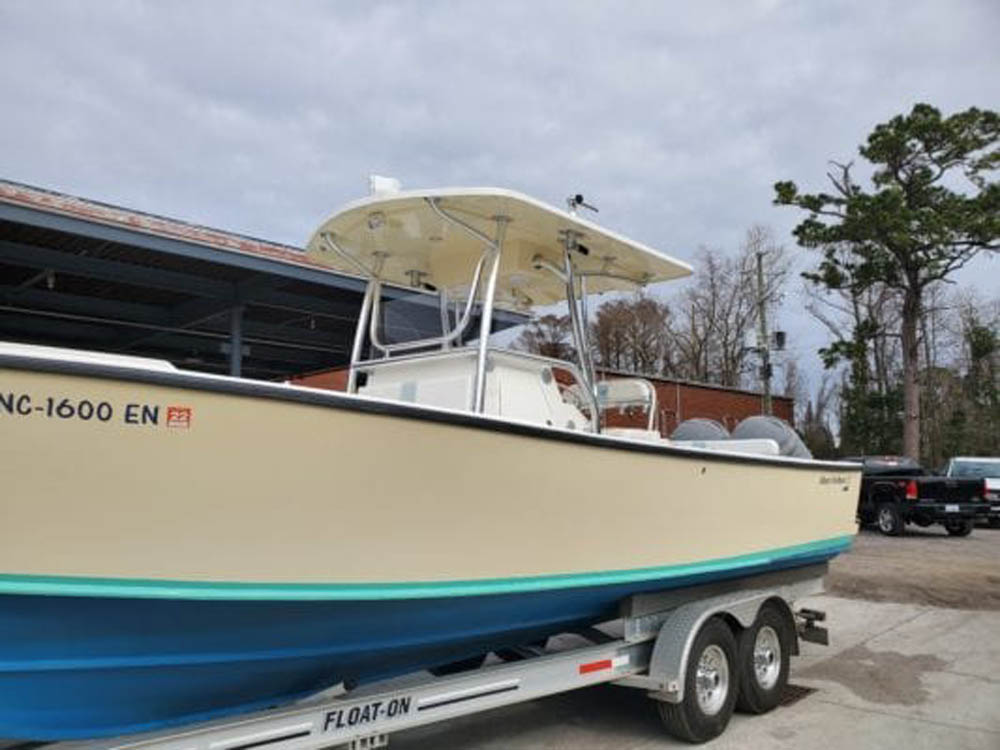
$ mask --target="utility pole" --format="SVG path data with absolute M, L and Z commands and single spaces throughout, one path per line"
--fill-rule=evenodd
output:
M 759 335 L 758 348 L 761 358 L 761 373 L 763 385 L 763 414 L 772 416 L 773 410 L 771 392 L 771 386 L 772 368 L 770 358 L 770 342 L 766 318 L 766 298 L 764 280 L 763 260 L 764 252 L 759 250 L 756 254 L 757 266 L 757 279 L 758 293 L 757 297 L 758 309 Z

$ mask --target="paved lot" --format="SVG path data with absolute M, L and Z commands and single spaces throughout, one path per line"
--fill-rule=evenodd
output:
M 837 561 L 831 576 L 833 590 L 843 589 L 852 597 L 866 592 L 883 602 L 829 595 L 802 601 L 802 605 L 827 610 L 832 643 L 829 648 L 803 643 L 803 655 L 792 660 L 792 683 L 815 691 L 762 717 L 735 716 L 726 733 L 705 748 L 847 748 L 857 750 L 905 747 L 909 750 L 949 748 L 1000 750 L 1000 586 L 1000 531 L 978 528 L 969 539 L 957 540 L 932 530 L 918 530 L 895 540 L 868 533 L 861 534 L 854 550 Z M 392 738 L 393 749 L 448 748 L 452 750 L 542 748 L 554 750 L 685 747 L 665 734 L 651 702 L 637 691 L 609 686 L 600 686 L 401 733 Z M 933 571 L 938 563 L 958 573 L 911 581 L 906 572 Z M 934 606 L 926 602 L 952 601 L 965 609 Z M 883 601 L 895 596 L 903 602 Z

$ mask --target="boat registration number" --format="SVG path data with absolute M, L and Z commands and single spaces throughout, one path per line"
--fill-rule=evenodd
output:
M 959 506 L 956 504 L 946 504 L 945 509 L 946 512 L 959 512 Z
M 190 428 L 193 420 L 193 408 L 189 406 L 154 404 L 141 402 L 115 404 L 105 400 L 85 398 L 75 399 L 61 396 L 43 395 L 5 391 L 0 391 L 0 415 L 22 418 L 28 417 L 45 418 L 55 421 L 66 420 L 97 423 L 113 423 L 144 427 Z
M 346 729 L 366 725 L 384 719 L 400 718 L 410 713 L 412 705 L 412 696 L 404 696 L 396 698 L 361 703 L 330 710 L 326 712 L 323 728 L 323 732 L 334 732 L 341 729 Z

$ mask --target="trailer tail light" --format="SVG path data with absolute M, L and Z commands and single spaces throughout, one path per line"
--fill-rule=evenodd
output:
M 910 479 L 906 484 L 905 497 L 908 500 L 917 500 L 919 496 L 918 487 L 918 483 L 914 480 Z

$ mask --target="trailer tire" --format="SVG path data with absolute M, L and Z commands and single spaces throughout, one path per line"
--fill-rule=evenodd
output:
M 888 536 L 898 536 L 902 534 L 904 523 L 896 503 L 892 502 L 883 502 L 878 505 L 876 513 L 876 523 L 877 527 L 882 534 Z
M 974 521 L 967 519 L 955 519 L 957 520 L 947 521 L 944 525 L 947 532 L 950 536 L 964 537 L 969 535 L 973 531 Z
M 703 743 L 720 735 L 726 728 L 734 710 L 738 688 L 738 651 L 735 637 L 727 624 L 719 617 L 712 617 L 702 626 L 694 640 L 687 660 L 684 695 L 680 703 L 658 702 L 658 708 L 661 719 L 668 732 L 676 738 L 691 743 Z
M 786 615 L 772 604 L 765 603 L 761 608 L 755 621 L 741 633 L 738 640 L 739 652 L 739 689 L 736 708 L 744 713 L 763 714 L 773 709 L 780 703 L 788 681 L 792 643 L 792 632 Z

